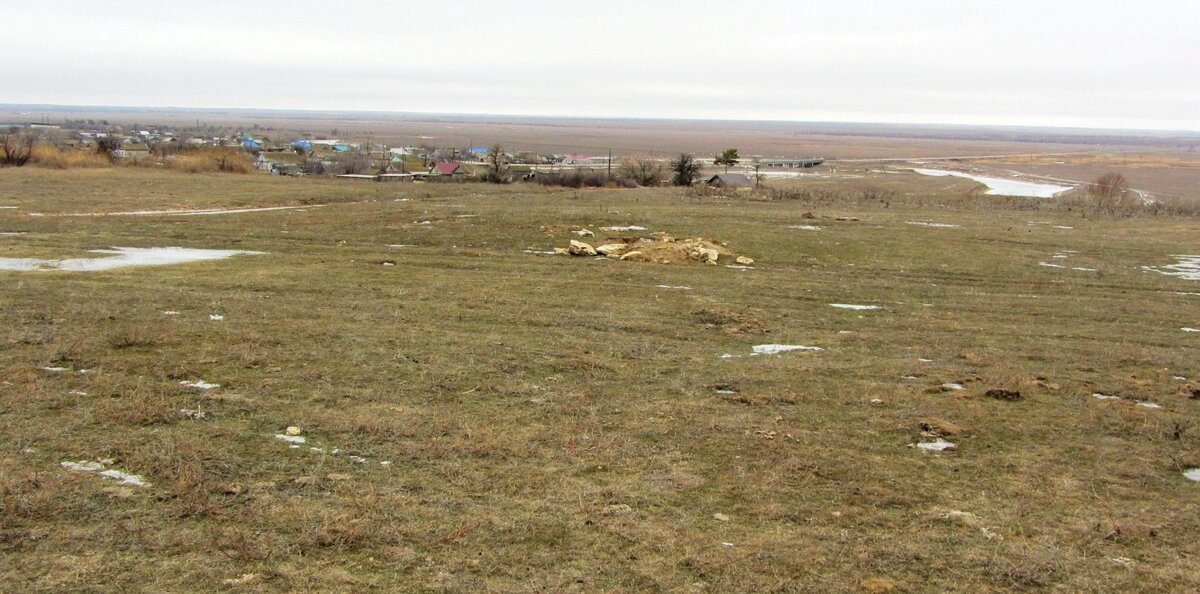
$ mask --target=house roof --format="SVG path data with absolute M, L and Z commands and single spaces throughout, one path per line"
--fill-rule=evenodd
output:
M 711 177 L 707 183 L 711 185 L 722 185 L 728 187 L 752 187 L 752 182 L 746 175 L 735 173 L 727 173 L 725 174 L 718 174 Z
M 461 163 L 455 162 L 441 162 L 435 164 L 432 169 L 432 172 L 442 175 L 452 175 L 458 171 L 461 167 Z

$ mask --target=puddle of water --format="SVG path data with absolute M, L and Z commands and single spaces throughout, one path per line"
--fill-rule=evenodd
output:
M 951 176 L 969 179 L 985 185 L 989 189 L 984 194 L 1036 198 L 1051 198 L 1063 192 L 1074 189 L 1072 186 L 1065 186 L 1028 182 L 1002 178 L 998 178 L 974 175 L 961 172 L 929 169 L 913 169 L 916 173 L 927 176 L 942 177 Z
M 1151 266 L 1142 266 L 1143 271 L 1156 272 L 1168 276 L 1172 276 L 1186 280 L 1200 281 L 1200 255 L 1171 255 L 1177 260 L 1175 264 L 1157 267 Z
M 956 444 L 944 440 L 940 438 L 932 442 L 923 442 L 915 444 L 917 448 L 928 451 L 941 451 L 952 450 L 956 448 Z
M 842 309 L 856 310 L 860 311 L 877 310 L 879 309 L 879 306 L 868 305 L 864 305 L 842 304 L 835 303 L 829 305 L 832 307 Z
M 91 250 L 92 253 L 114 254 L 110 257 L 94 258 L 80 258 L 60 260 L 42 260 L 22 258 L 0 258 L 0 270 L 19 271 L 48 270 L 81 271 L 105 271 L 123 267 L 136 266 L 158 266 L 228 258 L 238 254 L 253 255 L 263 254 L 259 252 L 238 250 L 217 250 L 173 247 L 161 248 L 140 248 L 118 247 L 113 249 Z
M 906 224 L 920 226 L 935 228 L 959 228 L 960 226 L 956 224 L 952 224 L 940 223 L 924 221 L 906 221 Z

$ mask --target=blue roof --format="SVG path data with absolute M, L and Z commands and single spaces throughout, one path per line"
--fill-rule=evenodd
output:
M 260 148 L 259 143 L 253 140 L 248 139 L 244 140 L 242 144 L 244 148 L 249 148 L 253 149 Z
M 485 154 L 489 152 L 489 148 L 470 148 L 468 152 L 476 154 Z
M 300 147 L 306 149 L 311 149 L 312 145 L 310 141 L 306 140 L 298 140 L 292 142 L 290 146 L 296 147 Z

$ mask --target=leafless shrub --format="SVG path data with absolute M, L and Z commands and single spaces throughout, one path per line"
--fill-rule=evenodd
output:
M 646 187 L 652 187 L 660 185 L 664 174 L 664 169 L 661 162 L 642 159 L 627 159 L 621 165 L 619 171 L 620 176 L 632 181 L 641 186 Z
M 34 138 L 30 135 L 12 132 L 0 135 L 0 166 L 10 166 L 21 167 L 28 163 L 33 152 Z

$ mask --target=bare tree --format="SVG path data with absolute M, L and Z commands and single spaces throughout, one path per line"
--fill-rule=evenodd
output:
M 486 158 L 489 165 L 489 171 L 484 177 L 485 181 L 493 183 L 507 183 L 509 180 L 507 175 L 508 165 L 508 160 L 503 148 L 500 144 L 494 144 L 488 151 Z
M 655 161 L 643 159 L 629 159 L 623 161 L 619 170 L 619 175 L 636 183 L 641 186 L 646 187 L 658 186 L 661 182 L 664 173 L 663 164 L 659 161 Z
M 365 174 L 373 168 L 374 162 L 372 158 L 367 154 L 360 151 L 353 151 L 342 155 L 337 159 L 337 163 L 342 171 L 346 174 L 354 175 Z
M 28 163 L 31 157 L 34 140 L 33 136 L 11 132 L 0 136 L 0 166 L 10 166 L 21 167 Z
M 1123 174 L 1115 172 L 1108 172 L 1100 176 L 1091 186 L 1090 193 L 1097 198 L 1112 200 L 1116 200 L 1120 198 L 1128 192 L 1129 186 L 1128 182 Z
M 673 173 L 672 184 L 679 186 L 691 186 L 699 176 L 702 165 L 691 155 L 685 153 L 681 153 L 678 158 L 671 161 L 670 168 Z

